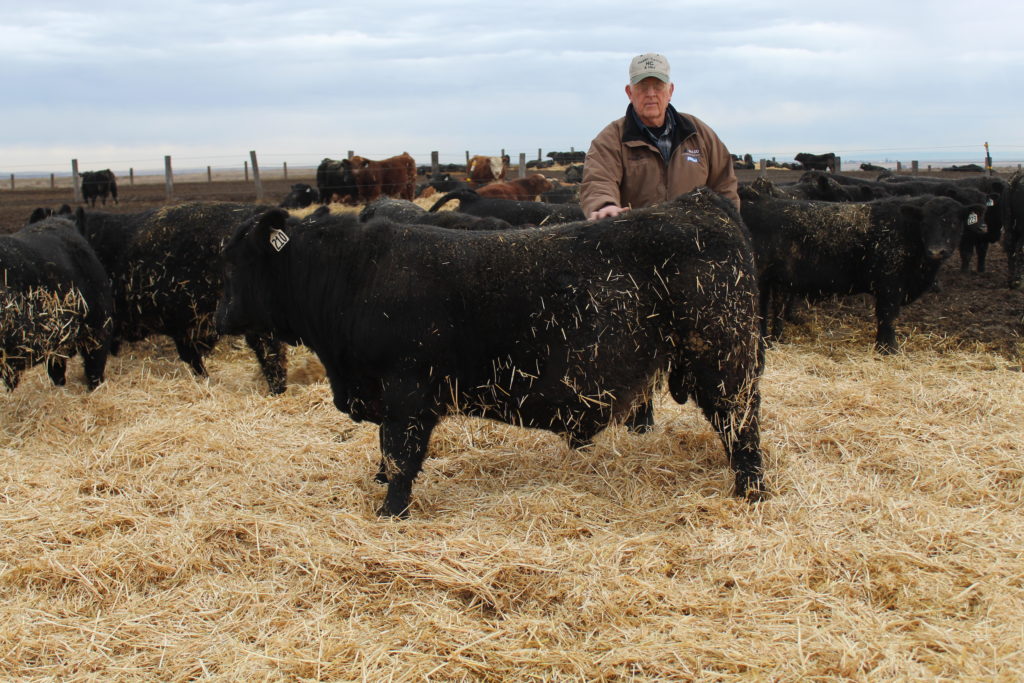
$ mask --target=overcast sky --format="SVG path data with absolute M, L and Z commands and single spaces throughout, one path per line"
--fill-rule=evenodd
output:
M 466 154 L 513 154 L 586 149 L 598 130 L 625 111 L 628 62 L 639 52 L 661 52 L 671 61 L 676 107 L 709 122 L 733 153 L 790 161 L 795 153 L 834 151 L 846 159 L 943 159 L 981 162 L 987 140 L 996 163 L 1024 160 L 1024 3 L 1008 0 L 923 2 L 899 0 L 744 2 L 690 0 L 669 2 L 389 1 L 196 2 L 0 0 L 0 93 L 4 93 L 0 131 L 0 173 L 61 172 L 77 157 L 80 169 L 162 169 L 164 155 L 172 155 L 175 168 L 240 166 L 255 149 L 261 165 L 314 166 L 322 157 L 343 157 L 348 150 L 375 159 L 407 151 L 424 165 L 436 149 L 443 163 L 463 162 Z

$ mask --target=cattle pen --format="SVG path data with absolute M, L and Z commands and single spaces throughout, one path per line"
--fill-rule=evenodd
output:
M 106 382 L 90 394 L 78 381 L 80 359 L 71 359 L 68 387 L 55 389 L 41 366 L 26 372 L 18 389 L 1 395 L 0 455 L 4 460 L 0 542 L 0 677 L 13 680 L 751 680 L 1015 680 L 1024 677 L 1024 407 L 1023 292 L 1005 288 L 1005 256 L 995 247 L 987 273 L 962 273 L 948 261 L 939 276 L 943 287 L 905 308 L 899 354 L 882 357 L 871 350 L 875 321 L 864 297 L 823 302 L 808 309 L 787 340 L 768 349 L 762 388 L 762 430 L 771 496 L 754 505 L 730 497 L 731 478 L 718 439 L 696 407 L 657 395 L 655 430 L 641 436 L 613 426 L 588 449 L 573 452 L 555 435 L 460 416 L 444 422 L 435 433 L 409 521 L 380 521 L 376 428 L 338 413 L 319 361 L 301 346 L 289 350 L 288 390 L 272 398 L 241 338 L 227 341 L 208 359 L 209 378 L 197 378 L 176 358 L 172 343 L 161 339 L 127 345 L 107 366 Z M 6 231 L 21 225 L 33 206 L 66 202 L 68 189 L 44 187 L 5 195 L 0 214 Z M 252 202 L 251 181 L 176 182 L 176 197 Z M 165 203 L 160 183 L 124 192 L 117 212 L 136 211 Z M 289 181 L 264 178 L 267 196 L 284 195 Z

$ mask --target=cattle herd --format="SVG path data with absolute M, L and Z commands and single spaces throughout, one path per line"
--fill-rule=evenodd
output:
M 118 197 L 110 170 L 81 174 L 85 207 L 35 210 L 20 231 L 0 237 L 1 377 L 13 391 L 23 370 L 44 362 L 53 384 L 64 384 L 67 358 L 79 353 L 90 390 L 102 383 L 107 356 L 128 342 L 165 334 L 194 373 L 206 375 L 204 360 L 223 334 L 244 335 L 272 394 L 286 391 L 285 345 L 304 345 L 315 352 L 324 365 L 337 409 L 380 426 L 380 482 L 388 485 L 380 515 L 405 517 L 434 426 L 455 412 L 559 433 L 572 448 L 584 447 L 606 426 L 619 421 L 638 431 L 652 427 L 651 397 L 663 382 L 678 403 L 694 400 L 720 438 L 735 476 L 735 494 L 755 501 L 766 494 L 759 431 L 760 386 L 765 344 L 780 341 L 795 306 L 824 296 L 866 293 L 875 298 L 876 350 L 891 354 L 900 348 L 895 323 L 901 309 L 935 287 L 940 265 L 959 250 L 961 269 L 985 270 L 988 245 L 1001 241 L 1008 256 L 1007 287 L 1020 287 L 1024 260 L 1024 177 L 1019 171 L 1008 181 L 983 173 L 952 181 L 882 174 L 874 181 L 837 174 L 827 155 L 797 159 L 810 168 L 796 183 L 780 184 L 763 177 L 740 187 L 741 210 L 703 188 L 661 205 L 596 222 L 584 221 L 573 183 L 560 185 L 538 172 L 508 180 L 509 157 L 472 157 L 461 174 L 438 173 L 417 188 L 415 160 L 406 153 L 387 159 L 324 159 L 316 172 L 317 187 L 296 183 L 278 207 L 222 202 L 191 202 L 131 213 L 95 211 L 95 198 Z M 330 211 L 331 202 L 362 206 L 360 213 Z M 560 163 L 579 164 L 578 153 L 554 153 Z M 429 210 L 411 200 L 437 194 Z M 289 210 L 322 204 L 306 216 Z

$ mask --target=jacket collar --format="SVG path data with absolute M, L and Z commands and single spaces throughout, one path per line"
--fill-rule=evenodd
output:
M 673 117 L 673 148 L 691 135 L 696 134 L 696 127 L 687 117 L 677 112 L 673 106 L 669 103 L 665 115 Z M 622 143 L 637 141 L 652 144 L 638 125 L 633 105 L 629 103 L 626 113 L 622 137 Z

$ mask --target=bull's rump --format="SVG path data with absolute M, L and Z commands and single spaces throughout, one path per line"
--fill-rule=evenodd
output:
M 414 378 L 419 389 L 434 394 L 439 405 L 531 426 L 549 426 L 573 413 L 592 412 L 606 418 L 626 410 L 639 392 L 646 391 L 653 375 L 699 346 L 721 345 L 721 349 L 752 348 L 756 289 L 750 252 L 736 224 L 719 221 L 691 224 L 675 209 L 635 213 L 627 220 L 571 224 L 548 229 L 477 233 L 375 223 L 355 242 L 342 237 L 345 280 L 359 284 L 331 310 L 321 309 L 319 315 L 334 316 L 335 332 L 306 342 L 335 365 L 357 395 L 380 378 Z

